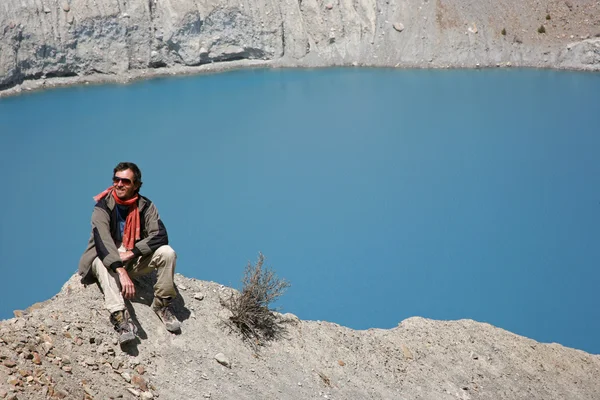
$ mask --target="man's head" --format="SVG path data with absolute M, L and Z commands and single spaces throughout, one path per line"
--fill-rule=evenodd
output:
M 114 168 L 113 177 L 113 184 L 116 195 L 122 200 L 128 200 L 136 196 L 142 185 L 141 179 L 142 175 L 140 170 L 135 163 L 127 162 L 121 162 Z

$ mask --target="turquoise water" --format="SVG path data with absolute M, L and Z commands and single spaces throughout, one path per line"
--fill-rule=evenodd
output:
M 0 318 L 54 295 L 74 271 L 88 238 L 93 196 L 109 185 L 113 166 L 122 159 L 138 162 L 144 174 L 143 193 L 156 203 L 179 255 L 178 270 L 184 275 L 238 287 L 246 263 L 263 251 L 270 266 L 293 285 L 277 305 L 303 319 L 326 320 L 359 329 L 393 327 L 409 316 L 449 319 L 469 318 L 490 323 L 540 341 L 555 342 L 600 354 L 600 313 L 599 309 L 600 261 L 600 74 L 531 70 L 419 71 L 333 69 L 325 70 L 257 70 L 148 81 L 125 86 L 72 87 L 0 100 L 0 164 L 4 189 L 0 201 L 0 246 L 3 296 Z

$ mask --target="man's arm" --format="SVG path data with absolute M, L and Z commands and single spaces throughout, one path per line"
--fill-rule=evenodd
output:
M 97 255 L 106 267 L 116 272 L 117 268 L 123 267 L 123 263 L 110 232 L 110 216 L 106 210 L 98 206 L 95 206 L 92 216 L 92 231 L 97 254 Z
M 145 227 L 147 232 L 147 237 L 137 242 L 133 250 L 132 251 L 134 256 L 146 255 L 150 254 L 163 245 L 168 245 L 168 235 L 165 227 L 161 220 L 156 207 L 153 202 L 147 206 L 147 209 L 144 214 Z

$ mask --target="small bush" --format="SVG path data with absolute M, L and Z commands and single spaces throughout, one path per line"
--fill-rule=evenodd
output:
M 546 32 L 544 25 L 542 25 L 538 28 L 537 32 L 541 34 L 542 34 Z
M 506 32 L 507 33 L 505 28 L 503 28 L 501 32 L 502 35 L 505 36 L 506 36 Z
M 243 286 L 241 292 L 234 293 L 227 299 L 221 301 L 222 305 L 226 307 L 232 314 L 229 321 L 241 331 L 242 335 L 254 345 L 263 345 L 265 341 L 276 338 L 283 328 L 278 323 L 277 317 L 269 307 L 271 303 L 280 297 L 290 285 L 288 281 L 278 278 L 272 270 L 264 266 L 264 257 L 260 252 L 256 265 L 248 263 L 242 281 Z
M 550 14 L 547 14 L 546 16 L 546 20 L 551 20 L 551 18 Z

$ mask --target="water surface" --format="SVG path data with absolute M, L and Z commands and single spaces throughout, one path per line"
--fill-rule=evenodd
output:
M 0 202 L 0 245 L 3 297 L 0 318 L 9 318 L 14 310 L 51 297 L 72 274 L 88 239 L 93 196 L 109 185 L 113 166 L 122 159 L 138 162 L 144 174 L 143 193 L 156 202 L 178 256 L 178 271 L 187 276 L 238 287 L 245 264 L 264 252 L 268 264 L 293 285 L 277 305 L 303 319 L 326 320 L 359 329 L 393 327 L 406 318 L 415 315 L 438 319 L 468 318 L 487 322 L 540 341 L 555 342 L 600 354 L 600 316 L 597 289 L 600 285 L 600 183 L 598 110 L 600 103 L 600 74 L 530 70 L 437 71 L 332 69 L 324 70 L 253 70 L 192 77 L 160 79 L 123 86 L 72 87 L 0 100 L 0 165 L 4 190 Z

